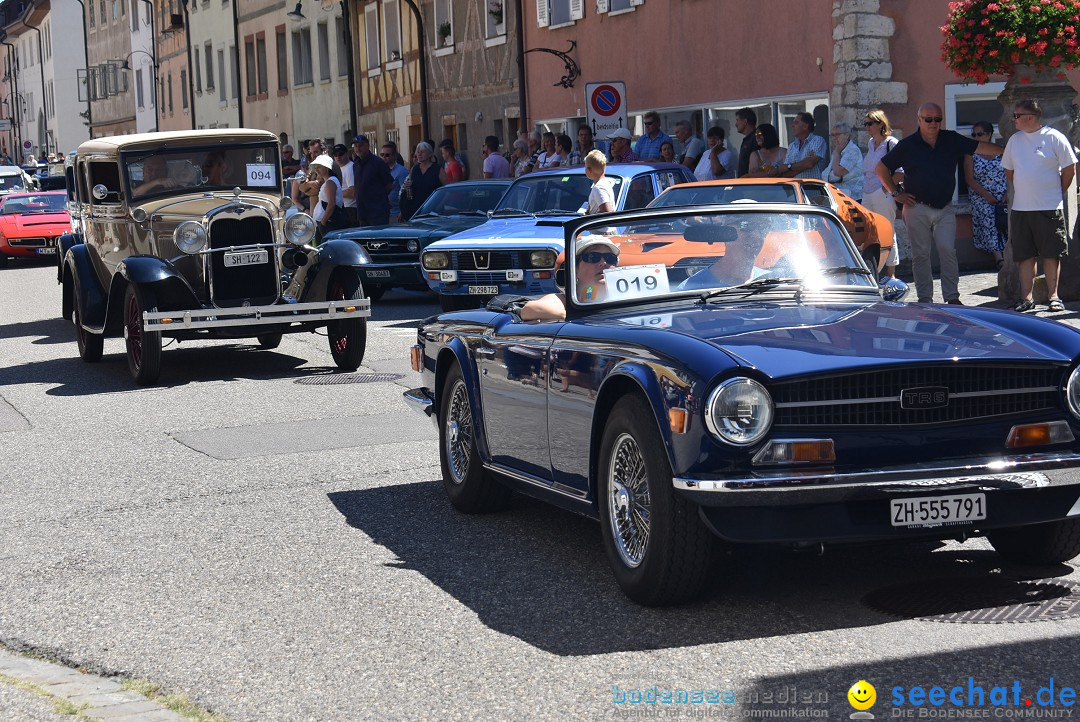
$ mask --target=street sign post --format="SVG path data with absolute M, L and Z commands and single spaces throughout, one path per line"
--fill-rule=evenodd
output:
M 596 138 L 606 138 L 610 133 L 619 128 L 628 127 L 628 121 L 626 107 L 625 83 L 621 81 L 609 81 L 605 82 L 586 83 L 585 90 L 587 113 L 587 122 Z

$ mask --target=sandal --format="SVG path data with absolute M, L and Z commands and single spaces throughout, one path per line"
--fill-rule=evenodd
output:
M 1065 310 L 1064 305 L 1060 298 L 1056 298 L 1049 301 L 1048 311 L 1053 312 L 1061 312 Z
M 1034 302 L 1026 299 L 1019 302 L 1015 305 L 1013 310 L 1019 312 L 1026 312 L 1034 310 L 1035 306 Z

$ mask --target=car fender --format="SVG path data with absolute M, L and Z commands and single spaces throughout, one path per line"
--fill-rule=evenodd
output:
M 168 261 L 154 256 L 130 256 L 120 263 L 113 280 L 110 297 L 121 298 L 127 283 L 142 287 L 153 288 L 159 310 L 199 309 L 203 306 L 185 277 Z M 110 313 L 110 321 L 114 314 Z
M 306 273 L 300 300 L 307 302 L 326 300 L 326 292 L 331 275 L 335 269 L 342 266 L 353 267 L 371 264 L 371 260 L 367 253 L 357 242 L 346 239 L 335 239 L 321 242 L 316 248 L 316 252 L 310 260 L 311 268 Z
M 74 233 L 68 233 L 60 236 L 57 240 L 57 255 L 58 259 L 57 270 L 57 280 L 61 285 L 64 281 L 65 267 L 64 260 L 68 252 L 74 245 L 83 243 L 81 236 Z
M 644 396 L 653 410 L 654 418 L 664 443 L 664 452 L 672 469 L 679 469 L 673 454 L 671 427 L 666 421 L 668 417 L 667 406 L 656 372 L 649 364 L 630 360 L 617 364 L 602 381 L 598 390 L 592 425 L 590 452 L 590 486 L 592 490 L 592 500 L 595 505 L 595 487 L 599 466 L 599 448 L 607 420 L 611 410 L 620 398 L 630 393 L 640 393 Z
M 62 282 L 69 280 L 73 284 L 71 302 L 79 304 L 83 325 L 89 328 L 101 331 L 105 323 L 109 295 L 99 282 L 86 246 L 80 243 L 72 246 L 66 254 L 63 265 L 65 269 Z M 78 293 L 74 294 L 77 286 Z M 65 302 L 65 310 L 68 310 Z
M 438 418 L 446 377 L 450 369 L 455 363 L 460 367 L 469 398 L 470 407 L 473 413 L 473 423 L 477 441 L 477 445 L 481 458 L 486 461 L 491 458 L 488 450 L 484 423 L 480 415 L 482 411 L 479 381 L 475 372 L 475 365 L 465 344 L 460 338 L 455 336 L 439 351 L 436 361 L 434 396 L 434 416 Z

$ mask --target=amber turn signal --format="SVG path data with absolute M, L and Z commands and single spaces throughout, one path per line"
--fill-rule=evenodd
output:
M 798 463 L 832 463 L 836 461 L 834 442 L 830 439 L 808 439 L 806 440 L 774 440 L 769 443 L 754 456 L 753 464 L 760 465 Z
M 1006 448 L 1021 448 L 1073 442 L 1074 437 L 1067 422 L 1063 421 L 1053 421 L 1034 424 L 1018 425 L 1012 427 L 1007 438 Z
M 672 408 L 668 410 L 669 425 L 672 433 L 681 434 L 686 432 L 687 428 L 687 424 L 689 416 L 687 410 L 683 408 Z
M 416 372 L 422 372 L 423 368 L 422 364 L 423 354 L 422 347 L 418 344 L 411 346 L 410 349 L 410 361 L 412 369 Z

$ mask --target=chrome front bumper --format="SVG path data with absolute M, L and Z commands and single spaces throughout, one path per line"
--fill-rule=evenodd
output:
M 404 400 L 415 410 L 423 413 L 430 418 L 437 425 L 437 420 L 434 415 L 434 399 L 429 389 L 422 387 L 409 390 L 403 393 Z
M 167 312 L 143 312 L 144 329 L 148 331 L 164 331 L 178 329 L 195 329 L 249 326 L 318 321 L 340 320 L 370 316 L 370 299 L 356 299 L 325 302 L 284 303 L 267 306 L 188 310 Z
M 952 488 L 977 486 L 991 489 L 1010 490 L 1068 486 L 1077 486 L 1080 492 L 1080 452 L 1046 452 L 972 461 L 968 463 L 925 463 L 850 472 L 833 472 L 819 469 L 760 471 L 734 476 L 684 476 L 673 479 L 674 488 L 690 494 L 701 504 L 722 506 L 779 505 L 841 501 L 893 493 L 921 490 L 931 494 Z

